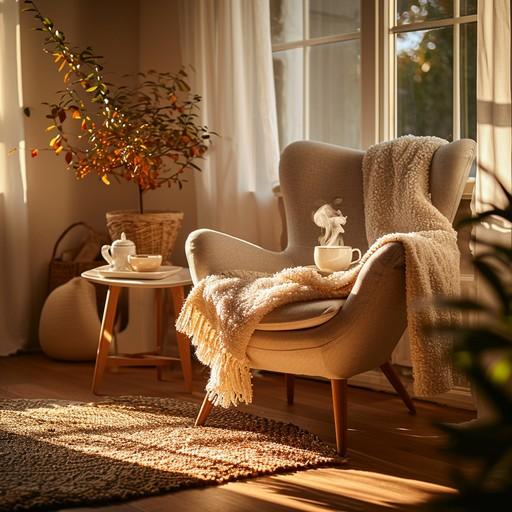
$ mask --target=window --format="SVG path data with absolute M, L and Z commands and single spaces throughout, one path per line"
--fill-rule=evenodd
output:
M 360 5 L 358 1 L 322 0 L 270 0 L 274 71 L 280 143 L 281 149 L 297 139 L 311 139 L 354 147 L 360 147 L 361 76 L 360 69 L 361 46 L 360 41 Z
M 476 16 L 477 0 L 270 0 L 274 70 L 280 141 L 281 149 L 296 139 L 313 139 L 357 148 L 405 134 L 434 135 L 451 140 L 466 137 L 476 139 Z
M 394 135 L 398 136 L 411 133 L 417 135 L 436 135 L 451 141 L 463 137 L 476 138 L 476 0 L 396 0 L 394 7 L 394 19 L 391 33 L 394 40 L 394 59 L 395 73 L 391 75 L 395 81 L 393 88 L 395 104 Z

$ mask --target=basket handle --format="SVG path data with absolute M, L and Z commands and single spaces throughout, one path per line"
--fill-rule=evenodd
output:
M 79 221 L 81 222 L 76 222 L 72 224 L 67 228 L 64 231 L 59 237 L 56 242 L 54 246 L 52 255 L 51 259 L 52 261 L 57 258 L 56 257 L 57 252 L 60 244 L 61 242 L 68 233 L 76 227 L 81 226 L 86 227 L 89 231 L 90 232 L 94 232 L 93 228 L 86 223 Z

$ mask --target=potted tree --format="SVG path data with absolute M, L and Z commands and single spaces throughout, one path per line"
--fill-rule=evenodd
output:
M 139 252 L 162 254 L 165 262 L 173 247 L 183 216 L 183 212 L 147 212 L 144 207 L 144 199 L 147 192 L 163 186 L 182 188 L 186 171 L 201 170 L 197 163 L 207 152 L 212 132 L 198 122 L 198 111 L 201 97 L 191 92 L 185 68 L 175 73 L 151 71 L 131 77 L 136 82 L 134 86 L 115 85 L 105 80 L 102 59 L 89 47 L 82 49 L 73 46 L 67 41 L 63 32 L 55 27 L 53 21 L 42 14 L 33 0 L 25 0 L 25 11 L 32 13 L 40 25 L 35 29 L 44 33 L 44 51 L 52 56 L 59 72 L 63 75 L 64 88 L 60 90 L 56 101 L 47 103 L 49 124 L 46 130 L 50 133 L 49 147 L 45 149 L 63 157 L 67 166 L 80 180 L 90 175 L 96 176 L 108 187 L 113 180 L 131 182 L 138 193 L 138 210 L 107 212 L 107 228 L 112 239 L 118 238 L 123 231 L 136 245 Z M 31 150 L 32 157 L 37 157 L 40 150 L 35 148 Z

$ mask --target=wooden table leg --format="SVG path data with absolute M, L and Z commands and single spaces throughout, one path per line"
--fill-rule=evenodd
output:
M 95 366 L 92 387 L 92 392 L 98 395 L 98 388 L 100 384 L 107 366 L 107 362 L 109 349 L 114 337 L 114 325 L 118 301 L 121 287 L 110 286 L 107 293 L 103 317 L 101 325 Z
M 190 342 L 187 336 L 181 333 L 176 332 L 177 343 L 186 392 L 192 392 L 192 369 L 191 365 Z M 184 287 L 182 286 L 177 286 L 170 289 L 175 317 L 177 319 L 179 315 L 185 298 Z
M 162 349 L 162 309 L 163 295 L 164 289 L 158 288 L 155 291 L 155 305 L 154 303 L 155 310 L 156 332 L 156 350 L 157 354 L 160 354 Z M 162 382 L 163 379 L 163 366 L 156 366 L 157 374 L 157 379 Z

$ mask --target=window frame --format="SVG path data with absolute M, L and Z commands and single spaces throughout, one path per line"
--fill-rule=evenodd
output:
M 396 0 L 360 0 L 360 31 L 330 36 L 309 38 L 309 0 L 303 0 L 303 10 L 304 38 L 296 41 L 272 44 L 272 52 L 303 48 L 303 120 L 302 133 L 304 139 L 309 139 L 309 49 L 314 46 L 345 41 L 360 40 L 361 70 L 361 100 L 360 128 L 360 146 L 363 150 L 378 142 L 395 138 L 397 133 L 396 74 L 395 35 L 399 33 L 453 26 L 453 140 L 460 140 L 461 130 L 461 95 L 460 26 L 467 23 L 477 23 L 477 14 L 460 15 L 461 0 L 454 0 L 454 11 L 452 17 L 406 24 L 399 26 L 395 24 Z M 470 177 L 463 197 L 470 198 L 475 179 Z
M 390 139 L 396 137 L 397 121 L 396 89 L 397 79 L 395 44 L 395 36 L 400 33 L 410 32 L 447 27 L 453 27 L 453 83 L 452 87 L 453 109 L 452 121 L 453 133 L 453 140 L 459 140 L 461 136 L 461 89 L 460 32 L 461 24 L 477 23 L 477 14 L 460 16 L 460 0 L 453 0 L 454 8 L 454 16 L 435 20 L 428 20 L 399 26 L 395 24 L 396 0 L 388 0 L 383 3 L 383 7 L 387 7 L 387 13 L 383 14 L 386 21 L 386 28 L 388 44 L 383 44 L 383 50 L 390 52 L 386 59 L 389 67 L 388 76 L 389 85 L 388 94 L 382 97 L 388 102 L 387 113 L 388 118 L 383 126 L 382 139 Z
M 460 0 L 454 0 L 454 9 L 452 17 L 434 20 L 428 20 L 399 26 L 395 24 L 396 0 L 385 0 L 379 4 L 380 34 L 380 58 L 385 67 L 381 72 L 382 79 L 378 91 L 379 96 L 383 99 L 380 103 L 378 113 L 380 119 L 379 126 L 379 140 L 389 140 L 395 138 L 397 134 L 397 115 L 396 88 L 397 78 L 395 46 L 395 35 L 399 33 L 452 26 L 453 30 L 453 85 L 452 89 L 453 105 L 453 111 L 452 124 L 454 141 L 461 138 L 461 94 L 460 29 L 461 25 L 469 23 L 477 23 L 477 14 L 460 16 Z M 475 177 L 469 177 L 463 193 L 462 199 L 471 199 L 475 182 Z M 363 4 L 367 0 L 361 0 Z
M 335 35 L 316 37 L 310 37 L 309 16 L 309 8 L 310 4 L 309 0 L 303 0 L 302 18 L 303 20 L 303 39 L 280 43 L 272 43 L 272 53 L 295 49 L 303 49 L 303 112 L 302 133 L 305 140 L 309 140 L 309 91 L 310 49 L 315 46 L 319 46 L 341 42 L 359 40 L 361 41 L 361 35 L 363 31 L 362 24 L 359 31 Z M 365 0 L 360 0 L 361 7 Z

